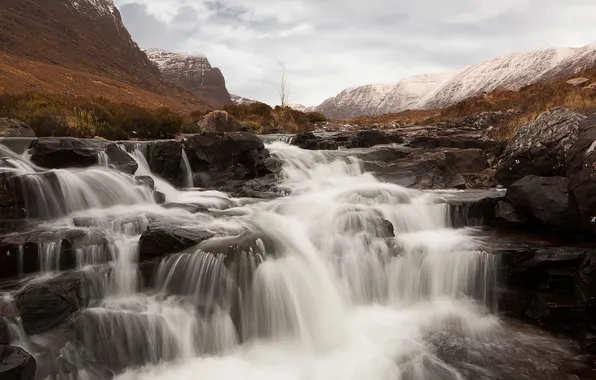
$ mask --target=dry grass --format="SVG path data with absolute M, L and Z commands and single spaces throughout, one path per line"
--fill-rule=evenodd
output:
M 440 122 L 457 122 L 464 117 L 490 111 L 500 111 L 515 110 L 517 114 L 510 118 L 504 119 L 501 124 L 497 124 L 492 134 L 495 139 L 508 140 L 513 136 L 519 127 L 537 118 L 541 113 L 557 107 L 564 107 L 588 115 L 596 112 L 596 90 L 590 90 L 583 87 L 575 87 L 566 83 L 571 77 L 550 83 L 536 84 L 528 86 L 517 91 L 498 90 L 489 94 L 468 99 L 450 107 L 440 110 L 405 111 L 400 113 L 369 117 L 363 117 L 347 120 L 345 122 L 363 126 L 377 124 L 386 125 L 394 123 L 405 126 L 412 125 L 428 124 Z M 571 78 L 584 77 L 590 79 L 590 83 L 596 83 L 596 69 L 590 69 Z

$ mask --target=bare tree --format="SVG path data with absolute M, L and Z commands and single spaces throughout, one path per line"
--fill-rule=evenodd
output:
M 281 79 L 280 89 L 279 92 L 281 104 L 282 107 L 286 107 L 288 105 L 289 93 L 289 89 L 287 83 L 287 75 L 285 66 L 284 64 Z

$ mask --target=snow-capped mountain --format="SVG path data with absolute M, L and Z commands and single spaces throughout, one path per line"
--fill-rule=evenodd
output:
M 415 107 L 428 109 L 445 107 L 482 93 L 494 91 L 499 88 L 511 90 L 517 90 L 532 83 L 536 82 L 547 72 L 555 67 L 566 58 L 572 55 L 574 49 L 548 49 L 527 53 L 515 53 L 494 58 L 471 66 L 458 73 L 437 89 L 419 104 Z
M 168 82 L 173 83 L 201 96 L 215 101 L 222 104 L 232 104 L 232 100 L 226 86 L 224 76 L 218 68 L 212 67 L 206 56 L 200 55 L 191 55 L 168 52 L 158 49 L 149 49 L 144 51 L 150 60 L 156 64 L 160 71 L 163 79 Z
M 247 98 L 237 95 L 231 94 L 231 98 L 233 103 L 237 105 L 239 105 L 257 103 L 258 101 Z
M 342 119 L 364 115 L 375 115 L 399 112 L 409 109 L 429 109 L 446 107 L 471 97 L 498 89 L 517 90 L 530 84 L 570 76 L 588 68 L 596 66 L 596 42 L 581 48 L 547 49 L 531 52 L 509 54 L 476 64 L 454 73 L 430 74 L 419 75 L 405 79 L 395 84 L 373 85 L 366 85 L 345 90 L 336 96 L 326 100 L 314 109 L 330 118 Z
M 316 107 L 309 106 L 305 106 L 301 104 L 288 104 L 287 106 L 295 110 L 303 112 L 310 112 Z

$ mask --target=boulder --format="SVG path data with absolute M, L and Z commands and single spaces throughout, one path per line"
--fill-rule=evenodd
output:
M 23 326 L 28 335 L 33 335 L 42 333 L 58 327 L 69 320 L 76 312 L 88 305 L 90 290 L 89 284 L 83 275 L 73 274 L 69 274 L 48 281 L 43 283 L 32 284 L 19 291 L 15 296 L 17 308 L 19 312 Z
M 404 141 L 396 135 L 392 140 L 389 136 L 382 132 L 373 130 L 366 130 L 360 132 L 355 136 L 350 139 L 349 146 L 351 148 L 365 148 L 372 147 L 378 145 L 383 145 L 400 142 Z
M 21 183 L 15 173 L 11 172 L 0 172 L 0 218 L 6 220 L 21 219 L 27 217 L 26 204 L 23 194 Z
M 251 133 L 238 132 L 236 133 L 206 133 L 189 137 L 185 142 L 185 147 L 194 176 L 195 183 L 200 187 L 211 188 L 218 188 L 227 184 L 231 181 L 246 181 L 270 174 L 277 170 L 272 164 L 272 160 L 261 139 Z
M 0 346 L 0 379 L 5 380 L 34 380 L 36 373 L 36 361 L 31 355 L 21 348 L 8 346 L 4 347 Z
M 32 128 L 26 124 L 18 120 L 11 119 L 5 118 L 0 118 L 0 137 L 22 137 L 35 138 L 36 134 Z
M 123 151 L 114 143 L 96 139 L 81 139 L 66 137 L 49 137 L 47 138 L 40 138 L 33 142 L 31 150 L 31 161 L 37 165 L 50 169 L 71 168 L 84 168 L 98 165 L 100 158 L 100 153 L 103 152 L 107 155 L 109 164 L 119 170 L 128 174 L 134 174 L 139 167 L 133 158 Z
M 536 120 L 521 126 L 501 156 L 497 165 L 496 178 L 498 182 L 507 187 L 527 175 L 546 176 L 565 176 L 565 164 L 571 148 L 577 141 L 580 121 L 585 120 L 585 116 L 563 108 L 558 108 L 541 114 Z
M 584 229 L 592 231 L 596 228 L 596 135 L 596 115 L 583 120 L 579 125 L 579 134 L 575 142 L 569 151 L 566 168 L 569 181 L 569 190 L 573 214 L 577 217 Z
M 155 190 L 155 183 L 154 179 L 150 176 L 137 176 L 136 175 L 135 180 L 138 185 L 143 186 L 153 191 Z
M 453 149 L 445 151 L 446 165 L 457 173 L 479 173 L 489 168 L 489 166 L 485 155 L 481 149 Z
M 508 199 L 515 207 L 543 225 L 567 229 L 575 227 L 570 222 L 568 186 L 568 179 L 560 177 L 541 177 L 529 175 L 516 182 L 509 187 L 506 195 Z
M 495 207 L 495 221 L 497 225 L 505 227 L 514 227 L 523 225 L 527 222 L 527 218 L 523 214 L 519 213 L 511 203 L 507 201 L 498 201 Z
M 147 230 L 141 235 L 139 242 L 139 262 L 149 261 L 153 259 L 160 258 L 173 253 L 177 253 L 194 246 L 214 236 L 212 233 L 197 228 L 189 227 L 172 226 L 166 223 L 156 222 L 149 226 Z
M 488 158 L 493 159 L 499 156 L 503 151 L 504 147 L 502 142 L 470 136 L 417 136 L 410 140 L 406 145 L 407 147 L 425 149 L 447 148 L 468 149 L 479 149 L 483 151 Z
M 225 111 L 220 110 L 216 110 L 206 115 L 199 123 L 199 127 L 202 132 L 236 132 L 242 129 L 242 125 L 235 118 Z
M 182 162 L 182 152 L 183 146 L 181 142 L 172 140 L 166 141 L 159 141 L 148 143 L 145 147 L 147 151 L 146 158 L 152 173 L 163 178 L 175 186 L 180 187 L 184 186 L 183 172 L 181 164 Z
M 340 142 L 333 138 L 318 136 L 310 132 L 303 132 L 298 134 L 291 140 L 291 144 L 305 150 L 337 150 L 342 147 L 346 146 L 348 138 L 346 138 Z

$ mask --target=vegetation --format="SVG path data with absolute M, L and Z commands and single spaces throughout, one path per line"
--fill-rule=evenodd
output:
M 197 111 L 183 116 L 166 108 L 154 109 L 147 109 L 132 104 L 111 102 L 104 98 L 85 98 L 51 94 L 28 93 L 24 94 L 0 94 L 0 117 L 6 117 L 20 120 L 30 125 L 38 136 L 69 136 L 87 138 L 98 136 L 112 140 L 121 140 L 133 138 L 144 139 L 159 139 L 172 138 L 181 133 L 200 133 L 197 123 L 209 111 Z M 262 102 L 253 104 L 224 106 L 225 110 L 242 122 L 247 129 L 256 133 L 264 133 L 280 131 L 289 132 L 298 132 L 312 129 L 312 123 L 322 120 L 322 115 L 305 114 L 287 107 L 272 108 Z
M 513 110 L 511 117 L 504 118 L 494 126 L 492 137 L 501 140 L 508 140 L 513 136 L 519 127 L 537 118 L 541 113 L 557 107 L 564 107 L 588 115 L 596 112 L 596 89 L 578 87 L 565 83 L 571 78 L 566 78 L 555 82 L 530 85 L 517 91 L 498 90 L 494 92 L 465 100 L 457 104 L 442 110 L 411 110 L 400 113 L 369 117 L 359 117 L 346 122 L 362 125 L 382 124 L 387 125 L 396 124 L 404 126 L 436 123 L 441 122 L 456 122 L 467 116 L 488 112 Z M 596 82 L 596 69 L 592 69 L 579 74 L 573 77 L 584 77 L 590 79 L 590 83 Z

